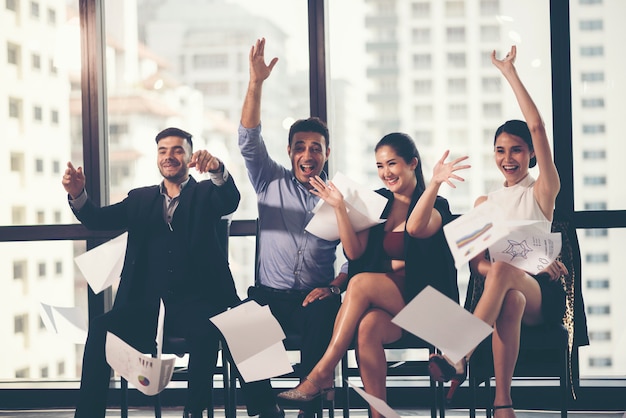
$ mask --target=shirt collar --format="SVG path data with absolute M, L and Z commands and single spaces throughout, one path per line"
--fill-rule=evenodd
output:
M 168 196 L 167 193 L 166 189 L 164 185 L 164 181 L 162 181 L 159 186 L 160 194 L 161 194 L 167 197 Z M 187 180 L 186 180 L 179 185 L 179 186 L 180 191 L 181 193 L 184 188 L 189 182 L 191 178 L 191 176 L 188 176 Z

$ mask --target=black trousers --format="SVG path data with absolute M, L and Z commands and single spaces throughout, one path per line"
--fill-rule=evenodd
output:
M 286 334 L 296 333 L 300 335 L 302 340 L 300 373 L 304 376 L 308 374 L 323 355 L 330 341 L 335 319 L 341 303 L 340 296 L 334 296 L 309 304 L 303 308 L 302 303 L 309 291 L 282 291 L 260 286 L 248 288 L 248 300 L 253 300 L 262 305 L 268 305 L 273 315 L 278 321 Z M 248 415 L 254 416 L 276 405 L 276 399 L 269 380 L 241 384 L 246 403 Z
M 156 353 L 155 339 L 158 316 L 153 307 L 137 304 L 121 308 L 116 308 L 95 318 L 90 322 L 87 340 L 85 345 L 79 398 L 74 418 L 104 418 L 106 413 L 107 395 L 111 372 L 105 356 L 105 344 L 107 331 L 114 333 L 124 341 L 143 353 Z M 195 304 L 178 305 L 166 304 L 166 316 L 164 330 L 165 336 L 178 336 L 186 338 L 189 348 L 189 364 L 188 397 L 185 408 L 194 411 L 206 409 L 208 401 L 208 395 L 216 365 L 218 350 L 219 332 L 207 318 L 217 313 L 209 307 Z

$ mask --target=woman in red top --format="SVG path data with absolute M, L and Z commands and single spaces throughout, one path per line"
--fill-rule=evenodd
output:
M 458 289 L 456 285 L 456 272 L 441 227 L 452 218 L 447 201 L 436 194 L 443 182 L 455 187 L 451 180 L 464 181 L 453 172 L 470 167 L 458 164 L 468 157 L 462 157 L 446 163 L 447 150 L 435 166 L 431 182 L 425 186 L 420 157 L 413 140 L 404 133 L 391 133 L 382 138 L 374 149 L 379 176 L 387 188 L 377 191 L 390 199 L 382 217 L 387 219 L 385 223 L 360 232 L 355 231 L 350 221 L 343 196 L 330 181 L 327 185 L 318 177 L 310 180 L 314 188 L 312 192 L 334 208 L 344 252 L 349 261 L 350 280 L 342 305 L 337 316 L 331 341 L 324 355 L 311 372 L 296 388 L 279 394 L 279 400 L 291 403 L 306 403 L 321 396 L 331 397 L 334 369 L 357 333 L 357 358 L 362 379 L 367 393 L 386 400 L 386 362 L 383 345 L 400 339 L 403 330 L 390 321 L 420 289 L 431 284 L 458 301 Z M 380 417 L 379 412 L 372 410 L 372 417 Z M 440 260 L 428 259 L 439 256 Z

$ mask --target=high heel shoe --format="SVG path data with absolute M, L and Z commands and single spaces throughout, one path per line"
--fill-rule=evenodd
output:
M 301 391 L 297 388 L 292 389 L 279 393 L 277 397 L 279 401 L 287 402 L 293 404 L 307 404 L 319 398 L 329 401 L 334 400 L 334 385 L 323 389 L 317 382 L 307 376 L 304 380 L 308 381 L 318 390 L 312 394 L 307 394 Z
M 434 380 L 440 382 L 446 382 L 451 381 L 451 385 L 446 395 L 446 402 L 450 403 L 456 390 L 467 378 L 467 358 L 462 358 L 463 372 L 458 372 L 455 366 L 448 361 L 444 356 L 437 354 L 432 354 L 429 359 L 429 373 Z

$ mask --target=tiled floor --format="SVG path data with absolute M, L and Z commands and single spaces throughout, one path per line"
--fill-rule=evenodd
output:
M 0 417 L 25 418 L 73 418 L 73 411 L 65 409 L 60 410 L 24 410 L 14 411 L 0 410 Z M 626 418 L 626 414 L 622 412 L 579 412 L 573 411 L 569 413 L 569 418 Z M 529 411 L 517 410 L 516 414 L 518 418 L 559 418 L 561 413 L 553 411 Z M 155 413 L 150 409 L 131 409 L 129 412 L 129 418 L 153 418 Z M 410 417 L 414 416 L 425 417 L 430 417 L 430 411 L 426 410 L 397 410 L 398 414 L 403 417 Z M 180 418 L 182 415 L 182 408 L 163 409 L 163 418 Z M 446 410 L 446 416 L 455 417 L 469 417 L 468 410 L 460 409 Z M 351 418 L 367 418 L 367 410 L 353 409 L 350 414 Z M 120 411 L 114 409 L 107 410 L 107 418 L 120 418 Z M 287 410 L 286 418 L 296 418 L 298 412 L 294 410 Z M 224 410 L 215 410 L 215 418 L 224 418 Z M 237 413 L 239 417 L 245 418 L 248 416 L 243 409 Z M 342 418 L 342 410 L 336 410 L 335 417 Z M 484 417 L 484 409 L 477 412 L 477 417 Z

